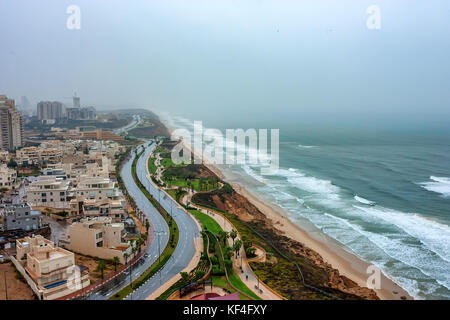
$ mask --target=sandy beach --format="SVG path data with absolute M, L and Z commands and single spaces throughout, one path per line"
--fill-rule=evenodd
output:
M 285 210 L 275 204 L 269 203 L 261 199 L 247 190 L 241 183 L 234 182 L 230 183 L 236 192 L 245 197 L 254 205 L 269 219 L 273 222 L 273 226 L 283 233 L 286 236 L 303 244 L 319 254 L 328 263 L 342 275 L 357 283 L 360 287 L 367 287 L 366 281 L 370 275 L 367 273 L 367 269 L 371 264 L 350 253 L 340 247 L 337 243 L 333 243 L 334 240 L 326 236 L 318 230 L 316 236 L 312 235 L 290 220 L 287 216 Z M 413 299 L 406 291 L 391 279 L 381 272 L 380 289 L 373 288 L 381 300 L 388 300 Z M 203 164 L 221 179 L 228 182 L 225 174 L 216 166 L 204 162 Z M 170 132 L 174 129 L 164 123 Z

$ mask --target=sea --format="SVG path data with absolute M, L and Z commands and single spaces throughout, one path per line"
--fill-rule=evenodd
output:
M 263 200 L 283 208 L 289 219 L 305 230 L 320 232 L 347 251 L 370 263 L 375 265 L 416 299 L 450 299 L 450 135 L 446 133 L 432 134 L 428 133 L 382 132 L 361 128 L 350 130 L 287 126 L 280 129 L 279 155 L 280 163 L 278 172 L 271 175 L 261 175 L 261 165 L 227 165 L 227 170 L 248 190 Z M 165 112 L 159 114 L 162 121 L 172 128 L 193 129 L 193 119 L 172 115 Z M 209 124 L 205 121 L 202 125 L 207 129 Z

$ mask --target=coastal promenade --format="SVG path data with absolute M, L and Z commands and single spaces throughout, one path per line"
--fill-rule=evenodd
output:
M 238 257 L 233 256 L 233 267 L 236 273 L 242 281 L 244 283 L 261 298 L 264 300 L 283 300 L 282 296 L 276 293 L 260 280 L 256 276 L 248 263 L 243 246 L 242 245 Z M 192 203 L 191 200 L 193 194 L 190 190 L 182 199 L 182 203 L 186 205 L 189 201 L 189 206 L 193 207 L 212 218 L 221 226 L 224 231 L 230 233 L 233 229 L 237 231 L 237 230 L 228 219 L 219 213 L 212 210 L 201 207 Z M 235 240 L 242 240 L 239 231 Z M 232 239 L 228 238 L 229 245 L 232 246 Z M 242 266 L 242 271 L 238 268 Z

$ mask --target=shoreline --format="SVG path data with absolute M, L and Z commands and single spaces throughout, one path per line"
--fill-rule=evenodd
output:
M 266 218 L 273 222 L 273 226 L 286 236 L 305 245 L 305 246 L 319 254 L 323 260 L 339 271 L 341 275 L 346 277 L 353 281 L 362 287 L 366 287 L 366 280 L 371 275 L 366 273 L 367 269 L 371 264 L 363 260 L 357 256 L 343 249 L 336 243 L 332 243 L 333 240 L 318 230 L 318 234 L 325 239 L 319 239 L 311 234 L 300 226 L 290 220 L 285 210 L 278 206 L 262 199 L 248 190 L 239 182 L 229 182 L 223 172 L 216 166 L 209 163 L 203 162 L 204 165 L 221 179 L 230 183 L 237 193 L 241 194 L 244 197 L 260 210 Z M 414 299 L 409 293 L 394 281 L 388 277 L 380 269 L 381 282 L 380 289 L 373 289 L 381 300 L 399 300 L 404 297 L 409 300 Z M 173 129 L 161 120 L 167 128 L 170 133 Z

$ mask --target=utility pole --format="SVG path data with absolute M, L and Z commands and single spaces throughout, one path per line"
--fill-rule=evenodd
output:
M 6 300 L 8 300 L 8 296 L 7 287 L 6 275 L 7 271 L 4 271 L 4 276 L 5 292 L 5 296 Z

